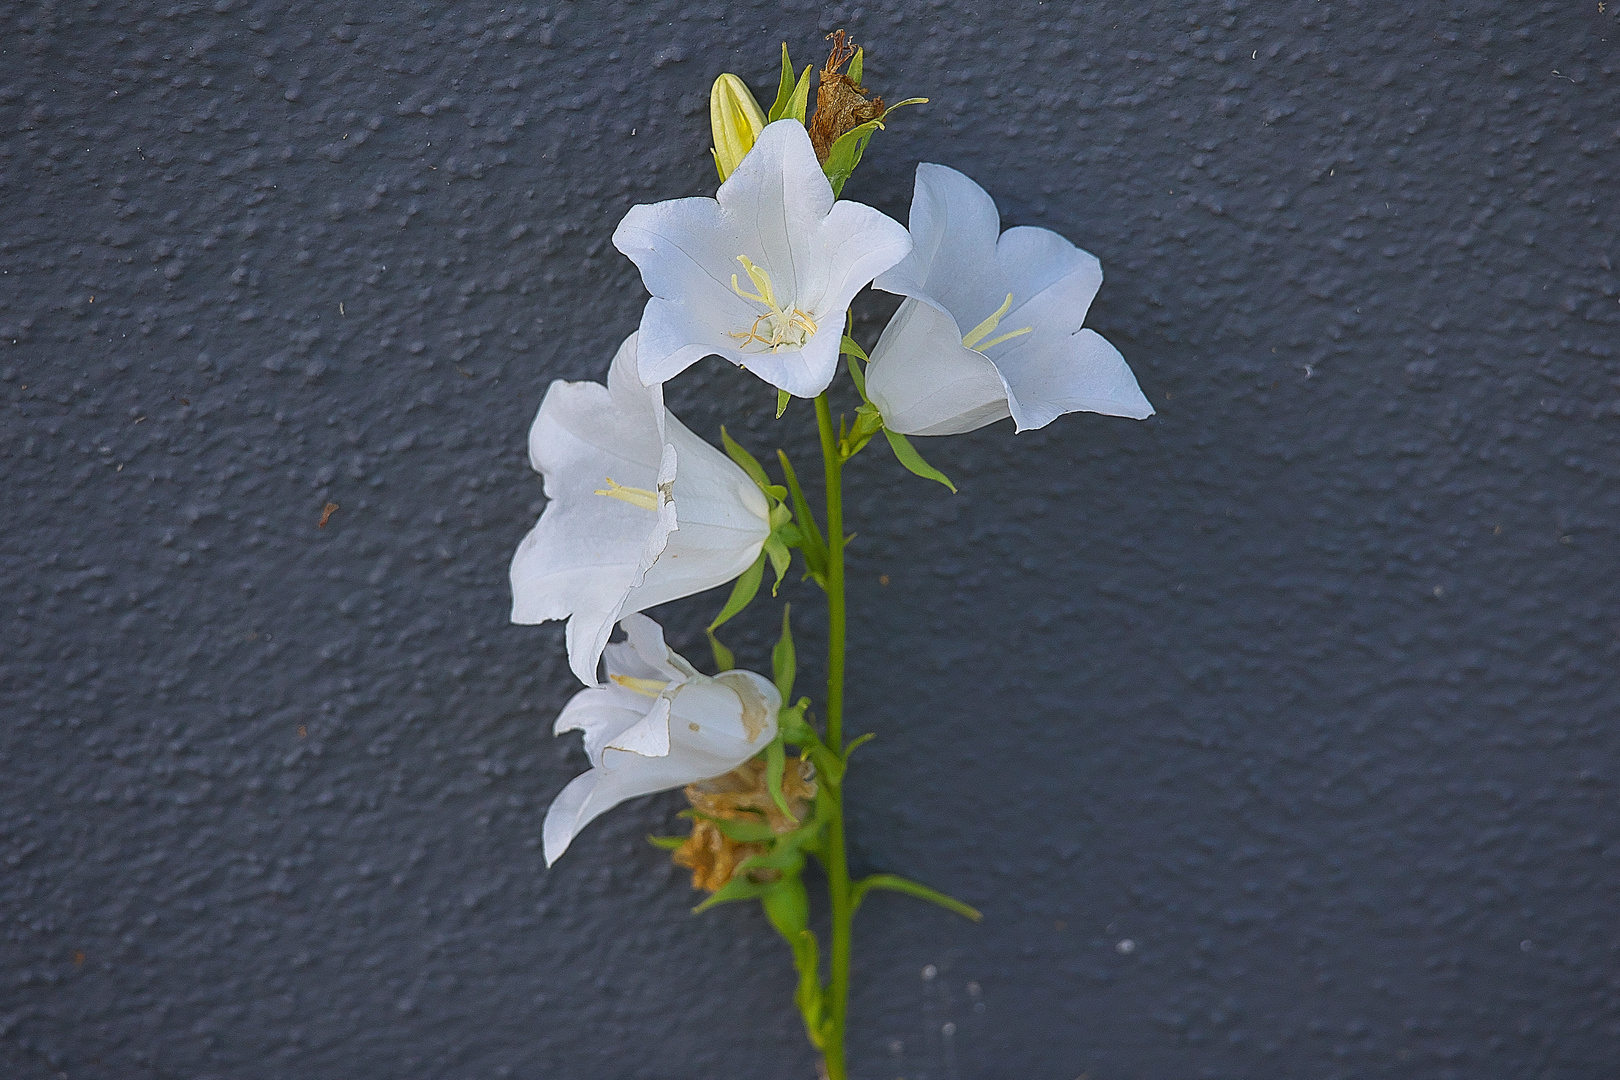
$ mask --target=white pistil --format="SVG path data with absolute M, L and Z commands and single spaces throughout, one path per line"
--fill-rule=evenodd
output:
M 657 698 L 666 688 L 669 684 L 665 680 L 632 677 L 612 673 L 609 678 L 615 683 L 638 694 L 652 698 Z
M 658 507 L 658 497 L 655 492 L 644 489 L 620 485 L 610 477 L 605 477 L 608 488 L 594 490 L 595 495 L 613 498 L 644 509 L 656 511 Z
M 748 293 L 740 287 L 738 275 L 733 274 L 731 280 L 733 290 L 743 299 L 765 305 L 769 310 L 756 318 L 748 330 L 728 333 L 730 337 L 740 340 L 743 344 L 760 343 L 773 352 L 784 346 L 800 348 L 816 333 L 818 327 L 811 315 L 796 307 L 785 310 L 777 301 L 768 272 L 755 264 L 744 254 L 737 257 L 757 291 Z M 759 332 L 763 322 L 766 333 Z
M 1008 293 L 1004 302 L 996 311 L 966 334 L 961 341 L 964 347 L 982 352 L 993 346 L 1032 331 L 1032 327 L 1026 327 L 1003 334 L 988 341 L 982 340 L 995 331 L 1002 317 L 1006 315 L 1012 306 L 1013 294 Z

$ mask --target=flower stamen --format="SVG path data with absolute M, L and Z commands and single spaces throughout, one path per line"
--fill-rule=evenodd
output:
M 1001 335 L 989 341 L 982 340 L 995 331 L 1002 317 L 1006 315 L 1012 306 L 1013 294 L 1008 292 L 1005 300 L 999 308 L 965 335 L 961 341 L 964 347 L 982 352 L 988 348 L 1032 331 L 1033 327 L 1024 327 Z
M 669 684 L 663 680 L 633 677 L 615 674 L 609 676 L 611 681 L 634 692 L 650 698 L 658 698 Z
M 644 489 L 621 485 L 610 477 L 605 477 L 608 488 L 594 490 L 595 495 L 613 498 L 644 509 L 656 511 L 658 507 L 658 493 Z
M 796 307 L 784 309 L 776 299 L 772 282 L 767 271 L 753 263 L 745 254 L 738 257 L 755 288 L 755 292 L 747 292 L 740 286 L 738 274 L 731 275 L 732 288 L 742 299 L 765 305 L 769 310 L 755 319 L 748 330 L 727 334 L 743 343 L 743 347 L 757 342 L 773 352 L 785 346 L 800 348 L 817 332 L 817 324 L 810 314 Z

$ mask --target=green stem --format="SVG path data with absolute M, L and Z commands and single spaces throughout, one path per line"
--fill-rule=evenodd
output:
M 846 631 L 844 544 L 841 480 L 842 466 L 826 392 L 814 399 L 825 472 L 827 527 L 827 559 L 826 590 L 829 620 L 827 697 L 825 703 L 827 746 L 842 759 L 844 752 L 842 726 Z M 831 911 L 831 967 L 827 1006 L 828 1027 L 823 1048 L 828 1080 L 847 1080 L 845 1034 L 850 978 L 854 906 L 846 857 L 841 785 L 825 777 L 820 780 L 829 795 L 825 853 Z

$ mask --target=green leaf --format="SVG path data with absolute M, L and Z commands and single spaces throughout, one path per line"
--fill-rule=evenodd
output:
M 793 502 L 795 518 L 801 533 L 800 547 L 804 554 L 807 565 L 813 574 L 820 576 L 825 575 L 827 554 L 824 540 L 800 485 L 794 469 L 785 452 L 777 450 L 778 458 L 783 470 Z
M 708 630 L 713 631 L 743 610 L 752 600 L 757 593 L 762 580 L 765 558 L 763 551 L 759 558 L 738 578 L 731 594 L 721 611 L 709 625 Z
M 784 703 L 790 700 L 792 690 L 796 675 L 796 652 L 790 624 L 791 605 L 784 605 L 781 634 L 778 642 L 772 649 L 773 679 Z
M 981 921 L 984 916 L 977 909 L 926 886 L 895 874 L 876 874 L 863 879 L 854 886 L 851 895 L 851 906 L 857 909 L 868 890 L 880 889 L 904 893 L 928 901 L 976 922 Z
M 783 65 L 777 97 L 767 114 L 767 122 L 788 118 L 804 123 L 807 108 L 810 77 L 813 65 L 807 65 L 797 82 L 793 78 L 793 69 L 788 56 L 787 45 L 783 42 Z
M 660 836 L 650 835 L 646 838 L 651 845 L 666 850 L 676 850 L 684 844 L 687 838 L 682 836 Z
M 730 880 L 718 890 L 692 909 L 692 914 L 699 914 L 720 904 L 758 898 L 775 883 L 762 884 L 751 881 L 740 867 Z
M 873 133 L 884 127 L 884 122 L 891 113 L 902 106 L 927 102 L 927 98 L 913 98 L 900 102 L 889 108 L 878 118 L 846 131 L 833 144 L 823 165 L 823 169 L 833 189 L 835 198 L 841 194 L 842 187 L 858 165 Z
M 779 734 L 766 748 L 766 778 L 768 791 L 777 807 L 788 820 L 796 827 L 800 821 L 791 811 L 787 803 L 782 787 L 782 783 L 785 771 L 785 750 L 783 740 Z
M 731 650 L 720 641 L 713 631 L 709 628 L 706 632 L 710 643 L 715 666 L 717 672 L 735 670 L 735 658 Z
M 707 628 L 707 633 L 718 671 L 734 670 L 735 662 L 732 652 L 719 641 L 714 631 L 745 608 L 757 593 L 762 581 L 766 557 L 763 551 L 754 563 L 738 578 L 724 607 Z
M 876 733 L 868 732 L 851 741 L 843 750 L 843 758 L 847 762 L 855 749 L 876 737 Z
M 772 597 L 776 596 L 780 585 L 790 565 L 791 554 L 783 539 L 777 534 L 773 533 L 764 544 L 763 551 L 770 561 L 775 573 L 775 580 L 772 587 Z
M 880 121 L 874 120 L 858 126 L 840 135 L 829 150 L 828 157 L 823 166 L 836 198 L 841 194 L 842 187 L 858 165 L 872 134 L 881 127 Z
M 842 337 L 841 349 L 842 353 L 857 357 L 863 361 L 869 361 L 869 356 L 853 338 L 846 334 Z M 864 379 L 859 380 L 864 384 Z
M 784 413 L 790 401 L 792 396 L 788 391 L 779 389 L 777 396 L 777 404 L 775 418 L 780 419 Z
M 847 435 L 840 443 L 840 453 L 842 460 L 846 461 L 853 457 L 870 442 L 875 435 L 883 429 L 883 421 L 878 409 L 874 404 L 867 402 L 857 408 L 855 423 L 851 427 Z M 852 368 L 855 361 L 850 360 Z
M 723 445 L 728 455 L 762 488 L 770 487 L 771 483 L 763 468 L 754 456 L 731 438 L 723 425 L 721 429 Z
M 796 704 L 788 708 L 783 709 L 779 715 L 779 728 L 786 742 L 803 747 L 821 746 L 820 735 L 804 720 L 810 699 L 802 697 Z
M 805 123 L 806 117 L 813 65 L 806 65 L 795 86 L 793 95 L 782 117 L 797 120 L 801 125 Z
M 787 43 L 783 41 L 782 46 L 782 65 L 778 93 L 767 114 L 767 122 L 773 122 L 783 117 L 793 94 L 794 85 L 793 68 L 789 56 Z
M 864 48 L 858 47 L 854 57 L 850 62 L 846 70 L 846 74 L 849 80 L 857 86 L 861 85 L 863 69 Z
M 760 843 L 774 840 L 778 834 L 773 830 L 769 823 L 762 819 L 754 820 L 712 817 L 708 815 L 692 812 L 690 817 L 707 822 L 728 839 L 741 843 Z
M 924 460 L 905 436 L 885 428 L 883 431 L 900 463 L 915 475 L 936 481 L 948 487 L 954 494 L 957 490 L 955 485 L 942 473 Z

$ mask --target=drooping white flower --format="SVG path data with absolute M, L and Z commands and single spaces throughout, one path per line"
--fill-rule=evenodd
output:
M 628 641 L 605 646 L 608 685 L 582 690 L 569 701 L 555 723 L 555 734 L 581 729 L 592 768 L 569 783 L 549 806 L 542 831 L 547 865 L 553 864 L 587 824 L 609 809 L 631 798 L 720 776 L 747 762 L 775 738 L 782 699 L 774 683 L 751 671 L 733 670 L 708 678 L 666 646 L 660 625 L 643 615 L 630 615 L 621 621 Z
M 1098 334 L 1080 327 L 1103 278 L 1099 260 L 1048 229 L 1019 226 L 1000 233 L 1000 218 L 991 197 L 968 177 L 946 166 L 919 164 L 910 214 L 911 255 L 875 280 L 875 287 L 907 297 L 874 348 L 866 375 L 867 391 L 889 429 L 913 436 L 963 433 L 1011 415 L 1019 432 L 1041 427 L 1065 412 L 1086 411 L 1142 419 L 1154 413 L 1119 351 Z
M 753 565 L 770 533 L 768 502 L 753 481 L 729 458 L 690 431 L 664 407 L 660 385 L 643 386 L 635 372 L 638 335 L 632 334 L 621 346 L 611 364 L 607 383 L 555 381 L 548 390 L 529 435 L 531 465 L 544 475 L 548 505 L 515 554 L 510 570 L 513 595 L 512 621 L 525 624 L 567 618 L 566 640 L 571 669 L 586 685 L 597 686 L 597 664 L 613 627 L 624 615 L 726 583 Z
M 640 323 L 640 378 L 646 383 L 664 382 L 707 355 L 720 355 L 795 396 L 812 397 L 824 390 L 836 372 L 846 309 L 857 291 L 904 258 L 911 242 L 901 224 L 865 204 L 835 199 L 802 124 L 786 119 L 768 125 L 714 198 L 688 198 L 632 207 L 614 233 L 613 244 L 636 263 L 651 295 Z

